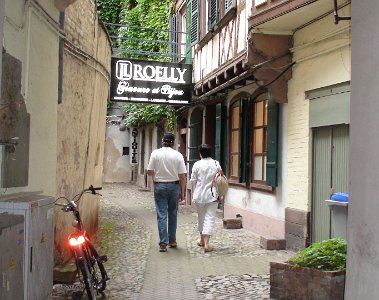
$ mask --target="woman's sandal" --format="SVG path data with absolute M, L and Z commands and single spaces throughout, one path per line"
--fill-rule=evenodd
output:
M 198 246 L 203 247 L 204 247 L 204 244 L 201 244 L 201 241 L 199 240 L 198 239 L 197 244 Z

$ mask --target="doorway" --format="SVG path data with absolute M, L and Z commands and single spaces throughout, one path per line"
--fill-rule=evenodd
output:
M 349 140 L 349 125 L 335 125 L 329 126 L 313 128 L 313 163 L 312 186 L 312 233 L 311 231 L 312 242 L 316 242 L 331 238 L 331 213 L 330 208 L 326 205 L 325 200 L 329 199 L 332 194 L 336 192 L 348 192 Z

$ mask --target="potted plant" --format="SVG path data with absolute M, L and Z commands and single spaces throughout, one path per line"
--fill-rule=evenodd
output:
M 312 245 L 299 251 L 295 256 L 290 258 L 286 263 L 270 262 L 270 297 L 273 299 L 312 299 L 333 300 L 344 299 L 344 293 L 347 244 L 346 240 L 339 238 L 335 238 L 314 243 Z

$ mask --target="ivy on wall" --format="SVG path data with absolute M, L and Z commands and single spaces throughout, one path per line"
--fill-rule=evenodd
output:
M 101 19 L 107 23 L 127 25 L 126 27 L 112 27 L 108 30 L 111 36 L 125 37 L 129 39 L 120 38 L 113 41 L 115 47 L 131 50 L 131 52 L 141 52 L 139 53 L 130 53 L 126 52 L 119 55 L 124 57 L 147 60 L 169 61 L 168 53 L 169 27 L 169 19 L 172 8 L 175 4 L 175 0 L 97 0 L 98 7 Z M 137 127 L 144 124 L 151 123 L 156 123 L 167 119 L 167 125 L 169 130 L 173 130 L 176 118 L 174 107 L 163 105 L 129 104 L 123 105 L 123 109 L 126 116 L 124 124 L 128 127 Z M 154 52 L 166 54 L 166 56 L 155 54 L 140 54 L 144 51 Z M 111 108 L 109 104 L 107 108 Z
M 139 127 L 145 123 L 158 123 L 165 119 L 167 120 L 167 124 L 168 130 L 173 130 L 176 118 L 175 112 L 174 108 L 170 106 L 160 105 L 136 104 L 129 104 L 122 106 L 126 116 L 124 122 L 127 127 Z

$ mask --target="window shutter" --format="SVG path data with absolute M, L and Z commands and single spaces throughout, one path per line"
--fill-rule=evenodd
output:
M 218 0 L 208 0 L 208 5 L 209 9 L 208 14 L 209 12 L 208 20 L 209 18 L 208 26 L 208 30 L 211 30 L 218 21 Z
M 233 5 L 233 0 L 225 0 L 225 14 Z
M 189 174 L 191 173 L 193 164 L 198 160 L 200 159 L 198 150 L 198 146 L 201 144 L 202 138 L 202 110 L 198 109 L 197 109 L 193 111 L 190 119 L 190 123 L 189 127 L 190 131 L 189 148 L 189 159 L 188 159 L 190 170 L 189 169 Z
M 222 116 L 221 115 L 221 109 L 222 111 L 221 103 L 217 103 L 219 104 L 216 104 L 216 108 L 215 127 L 215 138 L 214 155 L 215 159 L 219 161 L 220 163 L 221 159 L 221 140 L 222 136 L 221 127 Z
M 175 62 L 179 61 L 178 56 L 178 13 L 171 15 L 170 24 L 169 40 L 170 44 L 169 48 L 170 54 L 171 57 L 173 62 Z
M 187 0 L 186 5 L 186 57 L 185 61 L 187 64 L 191 64 L 192 62 L 192 56 L 191 37 L 191 5 L 192 1 L 191 0 Z
M 248 163 L 250 160 L 250 143 L 249 143 L 251 135 L 250 128 L 250 103 L 249 99 L 243 98 L 241 104 L 241 156 L 240 167 L 241 171 L 240 182 L 247 182 L 249 179 L 249 172 Z
M 191 19 L 191 27 L 190 34 L 191 42 L 191 46 L 197 43 L 199 39 L 199 0 L 192 0 L 191 3 L 191 15 L 190 13 Z
M 266 184 L 273 187 L 277 186 L 278 152 L 278 110 L 279 106 L 272 98 L 271 92 L 269 93 L 268 106 L 268 112 L 267 110 L 268 115 L 267 136 L 267 151 L 266 174 Z
M 228 133 L 228 125 L 227 127 L 228 121 L 227 110 L 227 106 L 222 105 L 221 108 L 221 138 L 222 136 L 221 143 L 221 150 L 220 148 L 221 154 L 221 159 L 220 164 L 225 174 L 227 174 L 228 167 L 227 163 L 228 159 L 227 160 L 228 154 L 228 150 L 227 152 L 228 144 L 228 139 L 227 141 Z

